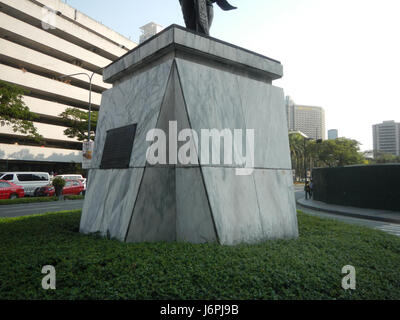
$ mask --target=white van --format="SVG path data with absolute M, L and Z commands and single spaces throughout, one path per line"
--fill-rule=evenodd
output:
M 50 176 L 48 173 L 40 172 L 7 172 L 5 173 L 0 173 L 0 180 L 5 180 L 13 183 L 20 186 L 24 187 L 25 196 L 33 196 L 36 188 L 44 186 L 50 184 Z

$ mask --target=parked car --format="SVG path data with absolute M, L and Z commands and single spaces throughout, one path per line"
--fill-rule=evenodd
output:
M 50 185 L 48 185 L 40 187 L 35 190 L 34 195 L 36 197 L 43 197 L 47 196 L 51 197 L 55 195 L 55 190 L 54 186 Z
M 62 191 L 62 195 L 83 195 L 84 193 L 84 188 L 83 183 L 78 180 L 66 180 L 66 183 Z M 48 185 L 36 189 L 35 192 L 35 196 L 47 196 L 51 197 L 55 195 L 55 189 L 53 185 Z
M 24 188 L 13 183 L 8 181 L 2 180 L 0 180 L 0 199 L 10 199 L 23 198 L 25 195 Z
M 83 195 L 84 193 L 84 186 L 82 182 L 78 180 L 66 180 L 66 184 L 63 189 L 62 194 L 65 195 Z
M 86 179 L 85 177 L 84 179 L 82 175 L 74 174 L 64 174 L 62 175 L 57 175 L 57 177 L 60 177 L 64 179 L 65 180 L 79 180 L 84 186 L 84 190 L 86 190 Z
M 16 185 L 24 187 L 24 191 L 26 196 L 33 196 L 36 189 L 43 186 L 50 184 L 50 177 L 48 173 L 40 172 L 8 172 L 6 173 L 0 173 L 0 180 L 5 180 L 12 183 L 16 184 Z

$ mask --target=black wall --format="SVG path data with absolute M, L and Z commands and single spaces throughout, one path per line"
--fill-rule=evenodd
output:
M 314 193 L 314 199 L 320 201 L 332 204 L 365 208 L 400 211 L 400 164 L 381 164 L 383 165 L 359 166 L 353 166 L 333 168 L 318 168 L 313 170 Z

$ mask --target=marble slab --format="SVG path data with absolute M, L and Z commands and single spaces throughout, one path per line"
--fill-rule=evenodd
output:
M 259 169 L 254 171 L 254 178 L 257 191 L 258 201 L 260 212 L 261 222 L 263 229 L 265 239 L 277 239 L 294 238 L 298 237 L 297 213 L 296 208 L 292 174 L 291 170 L 267 170 Z
M 295 206 L 293 185 L 290 171 L 262 169 L 256 169 L 252 176 L 236 176 L 234 168 L 216 168 L 204 167 L 202 169 L 206 188 L 220 244 L 231 245 L 242 243 L 251 244 L 273 239 L 294 238 L 298 236 L 296 207 Z
M 116 128 L 135 123 L 138 123 L 131 157 L 130 167 L 144 167 L 146 162 L 146 151 L 149 145 L 146 141 L 146 135 L 148 131 L 156 126 L 157 120 L 166 89 L 167 84 L 171 71 L 172 60 L 159 64 L 153 68 L 120 83 L 103 93 L 102 103 L 99 116 L 94 147 L 94 152 L 91 166 L 96 169 L 100 167 L 105 141 L 107 130 Z
M 200 167 L 195 168 L 176 168 L 176 223 L 177 241 L 196 243 L 211 243 L 218 242 L 214 220 L 210 207 Z
M 253 80 L 224 71 L 181 59 L 176 59 L 176 62 L 191 125 L 198 133 L 203 129 L 214 129 L 222 130 L 227 128 L 231 130 L 240 129 L 245 133 L 248 128 L 254 130 L 254 168 L 291 169 L 289 147 L 283 91 L 281 89 L 260 81 Z M 233 164 L 232 167 L 240 167 L 242 166 Z M 243 155 L 245 149 L 243 143 Z
M 112 83 L 125 76 L 161 57 L 161 56 L 177 50 L 198 58 L 203 60 L 216 61 L 243 69 L 250 73 L 255 73 L 262 74 L 267 78 L 274 80 L 282 77 L 283 73 L 283 68 L 280 62 L 248 50 L 217 39 L 197 34 L 177 25 L 172 25 L 160 33 L 135 48 L 122 57 L 105 68 L 103 74 L 104 83 Z
M 124 242 L 135 203 L 144 169 L 142 168 L 133 168 L 135 169 L 113 170 L 108 170 L 92 169 L 89 174 L 88 185 L 85 198 L 80 226 L 80 232 L 85 233 L 99 233 L 104 236 L 109 236 Z
M 173 242 L 177 240 L 176 233 L 176 202 L 175 197 L 176 193 L 175 188 L 175 168 L 167 168 L 147 167 L 145 170 L 139 193 L 133 213 L 126 240 L 128 242 Z

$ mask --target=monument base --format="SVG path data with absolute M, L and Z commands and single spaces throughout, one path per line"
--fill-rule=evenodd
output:
M 133 50 L 104 70 L 104 80 L 115 85 L 103 94 L 96 135 L 95 147 L 82 216 L 80 229 L 84 234 L 97 232 L 128 242 L 185 241 L 195 243 L 216 242 L 222 244 L 256 243 L 270 239 L 292 238 L 298 236 L 297 222 L 283 89 L 272 86 L 272 81 L 282 76 L 282 66 L 279 62 L 218 40 L 196 34 L 178 26 L 173 25 Z M 134 138 L 125 167 L 121 168 L 121 162 L 105 162 L 106 141 L 111 142 L 110 130 L 134 124 L 135 128 Z M 240 142 L 234 132 L 254 133 L 254 152 L 250 156 L 251 168 L 245 163 L 230 162 L 226 138 L 219 141 L 212 140 L 210 150 L 201 149 L 202 141 L 196 141 L 204 130 L 231 133 L 233 146 L 232 157 L 251 151 L 248 136 L 240 136 Z M 154 143 L 154 128 L 164 132 L 168 140 L 166 145 L 167 163 L 149 164 L 149 149 Z M 178 160 L 187 155 L 183 150 L 190 150 L 193 162 L 185 165 Z M 217 161 L 211 161 L 217 149 L 223 156 Z M 186 134 L 186 139 L 178 139 L 182 132 Z M 242 150 L 235 148 L 244 141 Z M 211 150 L 208 161 L 204 155 Z

